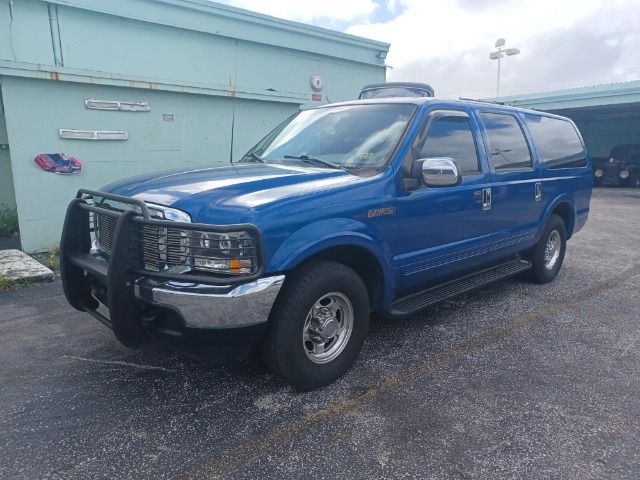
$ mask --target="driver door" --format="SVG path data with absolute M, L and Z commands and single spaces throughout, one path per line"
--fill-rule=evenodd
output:
M 491 192 L 491 178 L 483 156 L 479 155 L 483 150 L 477 124 L 472 116 L 462 110 L 437 110 L 430 112 L 406 159 L 407 165 L 420 158 L 449 157 L 456 162 L 462 176 L 460 185 L 443 187 L 427 187 L 423 185 L 398 197 L 399 244 L 395 260 L 402 273 L 402 293 L 418 290 L 480 268 L 486 263 L 490 244 L 492 217 L 490 198 Z

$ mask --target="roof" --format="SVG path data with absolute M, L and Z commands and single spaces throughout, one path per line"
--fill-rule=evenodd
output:
M 295 49 L 299 47 L 299 41 L 292 42 L 291 34 L 308 38 L 303 46 L 306 50 L 326 54 L 327 44 L 340 44 L 344 47 L 355 46 L 388 52 L 390 44 L 310 25 L 278 18 L 206 0 L 45 0 L 50 3 L 146 22 L 176 27 L 188 30 L 288 48 Z M 319 40 L 321 49 L 317 51 L 314 47 Z M 331 55 L 341 56 L 337 48 Z
M 466 99 L 462 98 L 458 100 L 429 97 L 379 97 L 381 98 L 361 99 L 355 99 L 337 103 L 327 104 L 315 107 L 319 109 L 345 105 L 372 104 L 410 104 L 420 107 L 426 104 L 430 104 L 443 109 L 459 106 L 466 106 L 476 110 L 481 110 L 487 107 L 508 111 L 519 111 L 539 115 L 558 117 L 555 113 L 544 112 L 527 108 L 523 106 L 518 106 L 482 100 Z
M 634 81 L 606 84 L 551 91 L 524 94 L 484 99 L 488 101 L 498 101 L 506 104 L 544 110 L 563 110 L 579 108 L 640 102 L 640 80 Z

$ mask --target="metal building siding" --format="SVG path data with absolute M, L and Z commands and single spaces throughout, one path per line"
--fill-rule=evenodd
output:
M 48 65 L 54 65 L 54 58 L 51 46 L 52 42 L 47 4 L 42 2 L 30 0 L 8 2 L 10 1 L 0 1 L 0 60 Z
M 96 83 L 225 96 L 230 95 L 264 100 L 305 103 L 311 101 L 310 75 L 320 72 L 325 78 L 325 93 L 336 101 L 350 98 L 332 72 L 338 68 L 321 71 L 323 64 L 334 64 L 365 71 L 368 82 L 385 80 L 386 68 L 379 54 L 388 51 L 388 44 L 274 18 L 206 1 L 185 0 L 53 0 L 48 2 L 36 0 L 20 0 L 20 2 L 0 2 L 0 37 L 7 41 L 0 42 L 0 74 L 86 83 Z M 55 56 L 60 57 L 56 66 Z

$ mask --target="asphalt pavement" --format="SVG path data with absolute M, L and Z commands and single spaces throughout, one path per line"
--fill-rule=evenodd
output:
M 253 362 L 218 367 L 196 362 L 157 346 L 135 351 L 118 344 L 111 332 L 88 315 L 73 310 L 63 299 L 60 282 L 0 293 L 0 478 L 13 479 L 303 478 L 487 478 L 638 479 L 640 473 L 640 190 L 595 189 L 588 225 L 569 242 L 564 266 L 554 283 L 540 286 L 512 278 L 443 303 L 425 312 L 402 320 L 374 319 L 363 350 L 354 368 L 337 383 L 315 392 L 297 393 Z

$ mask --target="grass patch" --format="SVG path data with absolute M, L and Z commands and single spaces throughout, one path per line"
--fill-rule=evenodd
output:
M 60 250 L 59 246 L 52 246 L 48 252 L 49 256 L 47 260 L 48 262 L 48 267 L 55 272 L 55 271 L 59 270 L 60 264 L 60 260 L 59 256 Z
M 19 227 L 17 209 L 15 208 L 11 208 L 6 205 L 0 205 L 0 234 L 13 234 L 19 232 Z
M 6 275 L 0 275 L 0 292 L 9 290 L 9 289 L 13 287 L 14 284 L 10 277 Z
M 58 245 L 49 248 L 47 252 L 39 254 L 32 255 L 33 258 L 46 267 L 57 273 L 59 272 L 60 264 L 60 260 L 59 256 L 60 250 Z
M 26 279 L 22 280 L 16 281 L 14 285 L 19 287 L 22 288 L 27 288 L 36 286 L 41 284 L 44 282 L 39 282 L 29 279 Z
M 13 289 L 22 288 L 27 288 L 32 287 L 43 284 L 49 282 L 42 282 L 29 279 L 13 280 L 6 275 L 0 275 L 0 292 L 8 291 Z

